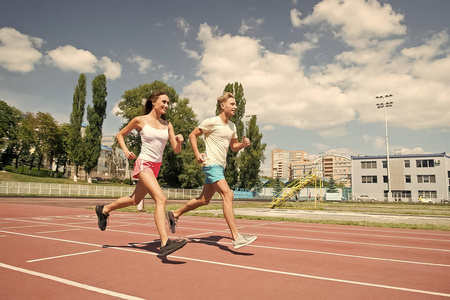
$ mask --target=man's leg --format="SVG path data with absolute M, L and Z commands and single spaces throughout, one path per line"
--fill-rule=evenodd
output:
M 235 221 L 233 206 L 234 195 L 227 183 L 225 179 L 221 179 L 213 184 L 214 188 L 221 196 L 223 200 L 223 210 L 224 216 L 232 235 L 233 240 L 237 239 L 239 235 Z
M 257 239 L 257 236 L 245 235 L 240 235 L 238 231 L 236 226 L 233 207 L 233 203 L 234 195 L 227 183 L 225 179 L 222 179 L 212 184 L 216 191 L 222 196 L 223 202 L 223 208 L 224 216 L 231 232 L 233 240 L 234 249 L 238 249 L 242 247 L 246 246 L 253 242 Z

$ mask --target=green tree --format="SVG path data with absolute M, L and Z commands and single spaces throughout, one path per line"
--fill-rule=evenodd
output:
M 4 101 L 0 100 L 0 153 L 1 157 L 0 166 L 5 166 L 11 164 L 13 159 L 12 150 L 12 145 L 17 142 L 18 136 L 19 127 L 18 125 L 20 121 L 23 114 L 20 110 L 12 106 L 10 106 Z
M 338 191 L 337 189 L 335 180 L 332 178 L 331 178 L 327 185 L 327 188 L 326 192 L 329 193 L 337 193 Z
M 106 117 L 106 111 L 107 103 L 105 99 L 107 95 L 106 76 L 102 74 L 96 77 L 92 82 L 93 106 L 88 105 L 87 110 L 87 117 L 88 125 L 85 132 L 85 157 L 84 166 L 85 170 L 88 175 L 88 182 L 92 182 L 91 180 L 90 173 L 95 166 L 97 166 L 101 151 L 101 145 L 103 121 Z
M 76 166 L 76 173 L 74 176 L 74 180 L 77 180 L 79 166 L 83 164 L 84 160 L 84 149 L 83 140 L 81 132 L 81 128 L 83 120 L 85 106 L 86 90 L 86 76 L 82 73 L 79 77 L 77 87 L 76 85 L 73 97 L 73 101 L 72 112 L 70 116 L 70 128 L 68 146 L 69 144 L 69 156 L 70 162 Z
M 17 138 L 10 144 L 9 152 L 15 160 L 15 170 L 17 170 L 20 158 L 22 154 L 26 154 L 30 153 L 33 155 L 34 150 L 36 147 L 36 140 L 37 142 L 36 132 L 34 129 L 36 125 L 36 120 L 33 114 L 28 112 L 24 115 L 23 115 L 18 124 Z
M 240 142 L 243 136 L 244 130 L 244 124 L 242 120 L 245 114 L 245 110 L 246 100 L 244 96 L 244 92 L 243 88 L 241 84 L 237 82 L 233 83 L 235 84 L 228 83 L 225 88 L 224 91 L 232 93 L 235 97 L 237 109 L 235 110 L 235 114 L 229 120 L 236 125 L 237 135 Z M 225 170 L 225 177 L 230 187 L 232 188 L 237 186 L 239 182 L 238 156 L 238 152 L 233 151 L 229 148 L 227 155 L 227 166 Z M 217 104 L 216 111 L 217 116 L 220 112 L 220 108 Z
M 56 143 L 55 152 L 54 154 L 56 158 L 56 171 L 60 170 L 59 169 L 59 166 L 63 165 L 64 169 L 63 173 L 65 173 L 66 169 L 66 165 L 68 160 L 68 137 L 70 130 L 70 124 L 68 123 L 64 123 L 58 127 L 58 131 L 56 137 Z
M 187 139 L 190 133 L 198 124 L 197 116 L 189 105 L 189 98 L 178 99 L 177 105 L 173 106 L 166 114 L 167 119 L 172 123 L 175 134 L 182 134 L 185 139 L 180 154 L 175 154 L 171 146 L 167 144 L 164 155 L 165 162 L 162 166 L 161 171 L 162 178 L 165 184 L 175 187 L 188 188 L 195 188 L 201 186 L 204 180 L 203 174 L 201 171 L 201 165 L 196 162 L 193 151 L 188 142 Z M 198 146 L 200 151 L 204 152 L 204 143 L 202 139 L 198 139 Z
M 47 167 L 51 167 L 56 147 L 56 141 L 58 133 L 58 128 L 59 126 L 56 120 L 48 113 L 38 112 L 36 115 L 34 128 L 36 136 L 35 148 L 35 152 L 33 152 L 37 155 L 38 163 L 38 172 L 43 163 L 44 159 L 46 159 L 48 163 Z
M 252 189 L 258 185 L 260 181 L 260 169 L 261 163 L 263 163 L 265 159 L 264 152 L 266 147 L 266 143 L 261 143 L 262 135 L 259 131 L 257 124 L 257 119 L 256 115 L 252 115 L 251 119 L 249 120 L 246 135 L 246 137 L 250 139 L 251 143 L 250 146 L 246 147 L 242 152 L 238 158 L 240 171 L 239 176 L 241 187 L 248 189 Z

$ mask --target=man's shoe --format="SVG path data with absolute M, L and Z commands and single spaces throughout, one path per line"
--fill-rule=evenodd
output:
M 164 257 L 180 249 L 186 245 L 187 241 L 183 239 L 172 240 L 168 239 L 166 245 L 163 247 L 161 247 L 161 253 L 158 255 Z
M 169 224 L 169 227 L 172 233 L 175 233 L 177 225 L 178 220 L 174 217 L 174 215 L 172 211 L 167 211 L 166 213 L 166 217 Z
M 98 226 L 100 230 L 104 231 L 106 228 L 107 224 L 107 220 L 109 216 L 109 214 L 104 215 L 103 210 L 104 205 L 98 205 L 95 207 L 95 211 L 97 215 L 98 219 Z
M 238 249 L 242 247 L 246 246 L 253 242 L 257 239 L 257 236 L 245 235 L 240 235 L 240 233 L 238 237 L 234 242 L 233 240 L 234 249 Z

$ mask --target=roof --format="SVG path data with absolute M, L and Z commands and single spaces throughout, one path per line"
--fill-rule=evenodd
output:
M 441 153 L 437 153 L 421 154 L 417 154 L 397 155 L 390 155 L 389 157 L 390 159 L 397 158 L 418 158 L 437 157 L 443 157 L 445 156 L 450 158 L 445 152 Z M 352 156 L 351 159 L 353 160 L 372 159 L 382 159 L 387 157 L 387 155 L 377 155 L 373 156 Z

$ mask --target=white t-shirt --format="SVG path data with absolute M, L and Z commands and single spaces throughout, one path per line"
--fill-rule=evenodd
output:
M 206 159 L 202 166 L 207 166 L 215 164 L 222 165 L 225 169 L 226 165 L 226 160 L 228 148 L 230 144 L 231 140 L 237 138 L 236 129 L 236 125 L 229 120 L 227 125 L 221 120 L 219 116 L 215 116 L 217 117 L 208 118 L 203 121 L 198 127 L 203 131 L 206 147 Z

